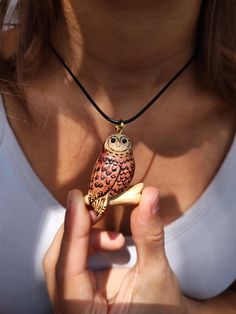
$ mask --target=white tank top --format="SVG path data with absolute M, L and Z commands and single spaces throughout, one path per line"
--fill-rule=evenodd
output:
M 64 219 L 65 209 L 52 195 L 33 170 L 22 150 L 8 122 L 2 100 L 0 96 L 0 313 L 9 314 L 41 314 L 50 313 L 50 304 L 46 290 L 42 268 L 42 257 L 49 246 L 56 232 Z M 191 297 L 199 299 L 206 299 L 218 295 L 229 286 L 236 278 L 236 204 L 235 200 L 236 174 L 236 138 L 224 161 L 216 175 L 199 199 L 188 209 L 186 213 L 165 228 L 165 249 L 170 264 L 177 276 L 183 293 Z M 118 252 L 104 253 L 97 255 L 90 259 L 90 266 L 94 269 L 101 269 L 107 267 L 131 267 L 136 262 L 136 253 L 131 237 L 127 237 L 127 247 Z

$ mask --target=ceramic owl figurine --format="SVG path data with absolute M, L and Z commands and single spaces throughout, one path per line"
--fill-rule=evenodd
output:
M 128 137 L 121 133 L 116 133 L 108 137 L 105 142 L 102 150 L 96 162 L 92 174 L 88 194 L 89 203 L 95 213 L 99 217 L 101 217 L 105 210 L 111 197 L 118 195 L 124 191 L 129 185 L 133 177 L 135 169 L 135 163 L 132 150 L 132 143 Z

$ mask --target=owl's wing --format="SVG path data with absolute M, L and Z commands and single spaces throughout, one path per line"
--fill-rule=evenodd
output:
M 120 169 L 120 167 L 117 161 L 113 158 L 109 156 L 100 156 L 97 161 L 94 167 L 93 174 L 90 182 L 89 193 L 91 202 L 92 201 L 101 197 L 108 194 L 115 183 L 119 175 Z
M 110 192 L 110 196 L 113 196 L 118 195 L 124 191 L 129 185 L 133 177 L 135 168 L 135 165 L 133 157 L 129 158 L 128 159 L 127 157 L 122 160 L 121 158 L 120 161 L 120 171 L 117 179 L 115 183 L 112 188 L 112 191 Z

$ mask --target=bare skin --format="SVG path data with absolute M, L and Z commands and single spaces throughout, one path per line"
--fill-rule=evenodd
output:
M 129 270 L 112 270 L 113 275 L 104 276 L 104 272 L 98 277 L 96 272 L 87 271 L 87 257 L 97 242 L 97 249 L 113 250 L 123 243 L 121 234 L 115 239 L 109 241 L 109 236 L 100 235 L 100 241 L 94 241 L 97 235 L 91 237 L 95 229 L 90 230 L 91 225 L 95 222 L 84 204 L 82 192 L 76 190 L 70 191 L 70 198 L 66 214 L 64 227 L 60 228 L 44 259 L 44 269 L 49 295 L 54 305 L 55 314 L 65 314 L 84 313 L 93 314 L 97 313 L 112 314 L 156 313 L 161 314 L 189 314 L 189 308 L 193 302 L 184 298 L 180 291 L 176 277 L 169 266 L 164 250 L 163 231 L 157 208 L 158 196 L 156 188 L 150 187 L 144 189 L 140 203 L 133 211 L 131 217 L 131 230 L 139 256 L 137 264 Z
M 75 1 L 65 0 L 63 4 L 64 16 L 55 30 L 54 44 L 100 106 L 107 114 L 116 118 L 127 118 L 136 113 L 190 57 L 193 52 L 196 27 L 201 1 L 197 0 L 176 2 L 170 0 L 166 2 L 152 1 L 145 3 L 145 10 L 141 1 L 128 3 L 124 1 L 112 5 L 106 1 L 94 1 L 88 6 L 86 1 Z M 231 108 L 216 96 L 210 89 L 203 85 L 202 76 L 196 61 L 169 89 L 153 107 L 135 122 L 126 127 L 126 133 L 133 139 L 137 168 L 133 184 L 142 181 L 147 185 L 155 185 L 160 191 L 160 200 L 161 216 L 166 226 L 186 211 L 202 193 L 220 166 L 232 142 L 234 134 L 234 116 Z M 48 64 L 25 88 L 32 112 L 38 126 L 31 131 L 28 123 L 17 119 L 25 119 L 24 115 L 9 99 L 6 103 L 10 122 L 24 151 L 32 166 L 43 182 L 61 204 L 65 206 L 68 191 L 76 186 L 86 194 L 91 170 L 105 138 L 114 131 L 114 127 L 103 119 L 94 109 L 52 54 L 48 52 Z M 100 226 L 130 234 L 128 209 L 119 208 L 107 213 L 106 217 L 100 222 Z M 89 19 L 86 15 L 94 17 Z

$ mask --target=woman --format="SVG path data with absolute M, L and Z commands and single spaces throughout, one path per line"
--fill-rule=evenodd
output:
M 1 32 L 1 55 L 0 74 L 2 99 L 0 132 L 1 206 L 1 248 L 0 313 L 44 313 L 50 308 L 49 297 L 57 313 L 236 313 L 236 300 L 233 284 L 236 273 L 234 186 L 236 182 L 235 161 L 235 59 L 236 42 L 235 37 L 235 1 L 200 0 L 182 1 L 89 1 L 75 0 L 17 1 L 15 15 L 18 24 Z M 87 193 L 91 170 L 101 149 L 102 142 L 114 131 L 114 127 L 97 112 L 59 61 L 49 44 L 53 46 L 72 71 L 87 88 L 102 110 L 110 117 L 127 119 L 135 115 L 197 51 L 199 55 L 172 84 L 151 108 L 126 127 L 125 131 L 133 141 L 136 170 L 132 185 L 143 181 L 145 186 L 140 203 L 136 208 L 118 206 L 107 210 L 103 218 L 98 221 L 91 210 L 85 206 L 82 195 Z M 7 19 L 7 1 L 1 1 L 2 23 Z M 45 254 L 44 267 L 48 296 L 43 278 L 42 261 Z M 67 207 L 65 222 L 63 227 L 65 207 Z

